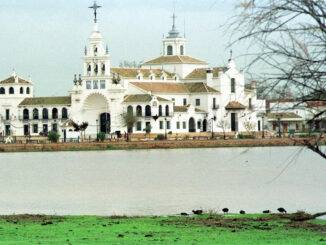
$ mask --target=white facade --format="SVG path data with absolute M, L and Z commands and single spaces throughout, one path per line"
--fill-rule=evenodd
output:
M 186 39 L 181 37 L 175 27 L 175 17 L 173 28 L 163 40 L 164 55 L 160 57 L 144 63 L 139 69 L 112 68 L 110 62 L 111 58 L 104 44 L 104 40 L 99 30 L 98 23 L 94 22 L 94 28 L 89 39 L 89 45 L 85 50 L 85 55 L 83 59 L 83 70 L 79 76 L 75 76 L 72 89 L 67 97 L 33 98 L 33 86 L 32 82 L 17 83 L 17 78 L 15 74 L 11 77 L 11 83 L 0 82 L 0 88 L 5 88 L 5 94 L 0 94 L 0 130 L 2 134 L 23 135 L 36 135 L 54 129 L 68 138 L 76 135 L 68 121 L 71 120 L 79 124 L 87 122 L 86 136 L 96 136 L 100 131 L 105 133 L 128 132 L 144 134 L 144 129 L 150 124 L 152 133 L 163 133 L 167 132 L 178 133 L 197 132 L 248 131 L 248 121 L 252 126 L 251 131 L 256 131 L 260 129 L 260 119 L 256 116 L 260 109 L 265 107 L 265 102 L 257 100 L 254 85 L 251 90 L 245 89 L 245 74 L 237 70 L 235 62 L 231 57 L 226 67 L 218 68 L 210 68 L 208 63 L 186 55 Z M 128 128 L 122 121 L 122 114 L 129 111 L 137 116 L 137 121 L 133 126 Z M 29 87 L 29 94 L 20 94 L 16 93 L 21 86 L 25 92 Z M 8 94 L 10 86 L 15 87 L 15 95 Z M 43 118 L 42 111 L 48 109 L 48 118 Z M 6 117 L 6 109 L 10 109 L 10 117 Z M 51 115 L 53 110 L 58 111 L 56 116 Z M 23 116 L 27 109 L 30 117 Z M 36 109 L 39 113 L 38 118 L 34 116 Z M 11 132 L 5 131 L 9 124 Z M 11 130 L 14 126 L 17 130 Z

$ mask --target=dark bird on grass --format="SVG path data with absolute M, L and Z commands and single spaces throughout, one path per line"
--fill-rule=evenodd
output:
M 242 214 L 246 214 L 247 213 L 243 210 L 239 210 L 241 211 L 238 213 Z
M 265 214 L 270 213 L 270 210 L 264 210 L 263 213 Z
M 199 215 L 203 214 L 203 210 L 192 210 L 193 213 L 197 215 Z
M 228 208 L 224 208 L 221 210 L 225 213 L 228 213 L 229 211 L 229 209 Z
M 287 213 L 287 211 L 283 208 L 281 207 L 277 209 L 280 213 Z
M 182 216 L 188 216 L 188 213 L 183 212 L 179 214 Z

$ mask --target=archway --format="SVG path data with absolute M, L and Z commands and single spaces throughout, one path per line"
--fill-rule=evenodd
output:
M 112 119 L 110 113 L 108 101 L 104 95 L 100 93 L 93 93 L 88 96 L 83 103 L 82 113 L 77 116 L 75 120 L 79 122 L 79 123 L 83 122 L 87 122 L 88 126 L 85 133 L 92 135 L 96 135 L 100 132 L 107 133 L 111 133 L 111 123 Z
M 203 121 L 203 132 L 207 132 L 207 121 L 205 118 Z
M 189 132 L 196 132 L 195 123 L 195 122 L 194 118 L 190 118 L 189 121 Z

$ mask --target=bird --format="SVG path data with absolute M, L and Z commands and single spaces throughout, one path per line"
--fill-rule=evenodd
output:
M 263 213 L 265 214 L 270 213 L 270 210 L 264 210 Z
M 225 213 L 228 213 L 229 211 L 229 209 L 228 208 L 224 208 L 221 210 Z
M 280 213 L 287 213 L 287 211 L 283 208 L 281 207 L 277 209 Z
M 188 216 L 188 213 L 183 212 L 179 214 L 182 216 Z
M 242 214 L 246 214 L 247 213 L 243 210 L 239 210 L 241 211 L 238 213 Z
M 199 215 L 203 214 L 203 210 L 192 210 L 193 213 L 197 215 Z

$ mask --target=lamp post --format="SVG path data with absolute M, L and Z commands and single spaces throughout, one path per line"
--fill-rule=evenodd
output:
M 262 116 L 262 138 L 265 138 L 264 131 L 264 116 Z
M 99 138 L 98 127 L 98 119 L 96 119 L 96 123 L 97 137 L 97 142 L 99 139 L 98 136 Z
M 212 118 L 211 119 L 211 132 L 212 136 L 211 134 L 212 139 L 214 139 L 214 130 L 213 126 L 214 126 L 213 122 L 215 119 L 215 117 L 214 117 Z
M 278 131 L 279 134 L 279 138 L 281 138 L 281 126 L 280 117 L 278 117 L 278 129 L 279 133 Z
M 167 118 L 165 118 L 165 140 L 167 140 Z

